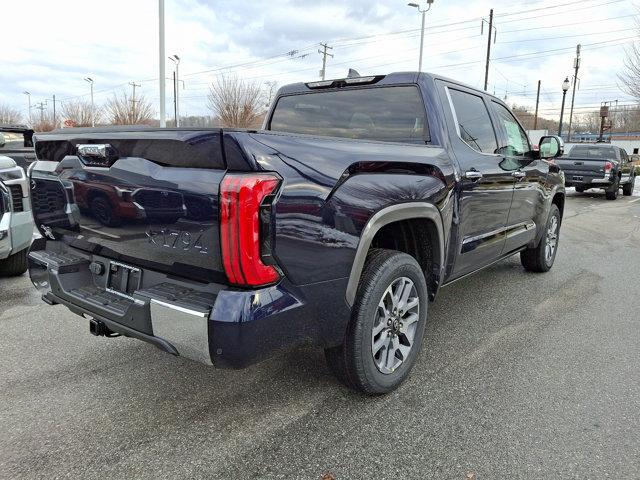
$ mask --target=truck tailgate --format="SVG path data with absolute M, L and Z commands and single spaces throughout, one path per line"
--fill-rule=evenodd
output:
M 35 140 L 38 160 L 31 173 L 34 217 L 37 226 L 44 238 L 63 242 L 77 249 L 130 264 L 182 277 L 204 281 L 224 281 L 225 277 L 220 253 L 218 211 L 218 189 L 226 170 L 222 149 L 221 130 L 165 130 L 137 131 L 73 131 L 38 135 Z

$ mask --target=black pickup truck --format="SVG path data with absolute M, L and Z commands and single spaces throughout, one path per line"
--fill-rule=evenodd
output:
M 607 199 L 616 200 L 621 187 L 625 196 L 631 196 L 633 192 L 635 183 L 635 167 L 631 159 L 623 148 L 602 143 L 600 144 L 592 144 L 576 145 L 565 155 L 557 159 L 556 164 L 565 173 L 565 186 L 574 186 L 577 192 L 582 192 L 590 188 L 603 188 Z
M 47 304 L 61 304 L 88 320 L 93 335 L 125 335 L 147 341 L 172 354 L 223 367 L 244 367 L 292 344 L 311 343 L 325 349 L 328 365 L 348 386 L 373 394 L 388 392 L 405 380 L 421 348 L 429 305 L 441 287 L 518 252 L 525 270 L 544 273 L 554 264 L 565 198 L 563 177 L 550 159 L 563 153 L 562 141 L 556 136 L 541 139 L 545 159 L 531 147 L 525 132 L 503 101 L 452 80 L 420 72 L 293 84 L 280 89 L 261 131 L 225 129 L 75 129 L 36 135 L 37 162 L 30 171 L 36 223 L 43 236 L 30 252 L 30 275 Z M 77 205 L 78 177 L 88 185 L 96 175 L 112 178 L 114 193 L 101 197 L 105 203 L 119 197 L 111 212 L 125 211 L 125 203 L 140 214 L 105 223 L 91 201 Z M 178 198 L 185 213 L 177 217 L 145 216 L 146 208 L 171 208 Z

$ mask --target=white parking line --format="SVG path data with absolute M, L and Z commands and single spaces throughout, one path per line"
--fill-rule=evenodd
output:
M 635 198 L 637 199 L 632 200 L 629 202 L 627 203 L 634 203 L 638 201 L 640 201 L 640 198 Z

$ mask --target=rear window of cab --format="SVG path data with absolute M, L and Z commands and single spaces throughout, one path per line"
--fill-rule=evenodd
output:
M 292 133 L 394 142 L 424 144 L 429 137 L 424 105 L 417 87 L 410 85 L 353 89 L 340 89 L 285 96 L 279 99 L 274 109 L 270 123 L 270 130 Z

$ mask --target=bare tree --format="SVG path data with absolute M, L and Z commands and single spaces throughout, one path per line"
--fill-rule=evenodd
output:
M 0 124 L 11 125 L 20 123 L 22 116 L 18 110 L 6 104 L 0 104 Z
M 221 75 L 216 82 L 211 84 L 208 96 L 208 107 L 218 116 L 221 126 L 241 128 L 258 127 L 259 119 L 263 112 L 263 105 L 264 101 L 259 84 L 254 82 L 246 82 L 235 76 L 227 77 Z
M 73 125 L 77 127 L 86 127 L 92 125 L 92 106 L 90 102 L 77 100 L 79 101 L 69 101 L 62 104 L 61 112 L 64 119 L 73 122 Z M 102 117 L 102 109 L 99 107 L 95 107 L 95 123 L 99 123 Z
M 153 121 L 153 109 L 150 103 L 145 97 L 141 95 L 134 98 L 123 91 L 120 95 L 115 94 L 112 98 L 107 101 L 105 108 L 106 115 L 110 123 L 116 125 L 150 125 Z
M 47 132 L 59 128 L 54 120 L 52 112 L 41 113 L 41 115 L 33 116 L 31 128 L 36 132 Z
M 618 74 L 618 78 L 622 84 L 622 89 L 628 94 L 634 97 L 640 101 L 640 45 L 634 43 L 626 53 L 626 56 L 624 62 L 624 69 L 622 73 Z

